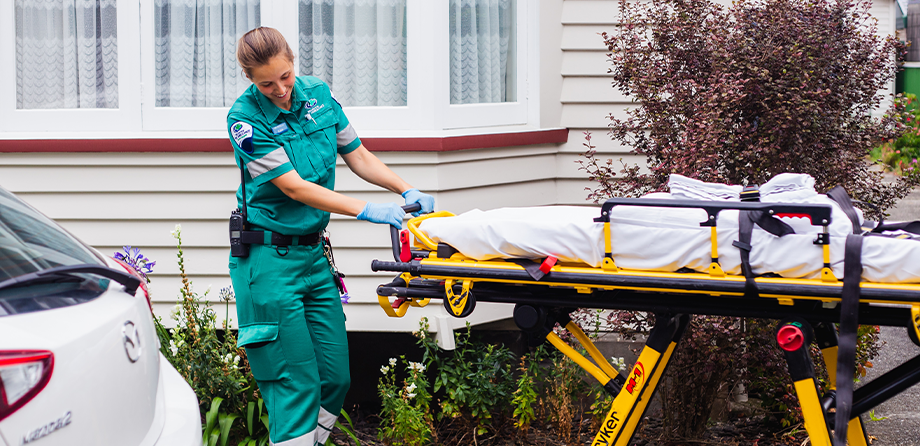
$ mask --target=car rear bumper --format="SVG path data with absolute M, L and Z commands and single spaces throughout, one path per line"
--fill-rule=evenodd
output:
M 163 408 L 165 419 L 162 432 L 154 444 L 158 446 L 201 446 L 202 431 L 198 401 L 196 395 L 184 379 L 173 367 L 166 358 L 161 355 L 160 360 L 160 374 L 164 391 L 165 403 Z

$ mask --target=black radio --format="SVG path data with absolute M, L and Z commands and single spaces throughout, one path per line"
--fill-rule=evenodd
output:
M 242 233 L 245 229 L 245 217 L 238 209 L 231 212 L 229 223 L 229 228 L 231 255 L 233 257 L 247 257 L 249 253 L 249 246 L 243 243 L 242 237 Z
M 247 257 L 249 253 L 249 246 L 242 241 L 243 231 L 246 230 L 247 218 L 246 193 L 243 165 L 243 161 L 240 157 L 239 161 L 241 176 L 242 202 L 242 209 L 232 210 L 229 222 L 229 229 L 231 252 L 231 257 Z

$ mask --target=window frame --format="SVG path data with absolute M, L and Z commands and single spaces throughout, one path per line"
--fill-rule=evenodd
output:
M 502 126 L 535 128 L 539 126 L 538 49 L 539 7 L 526 0 L 516 0 L 516 102 L 450 105 L 448 1 L 407 0 L 407 105 L 396 107 L 344 107 L 350 122 L 364 135 L 405 135 L 409 132 L 421 135 L 476 133 L 483 128 Z M 155 75 L 154 0 L 117 0 L 119 108 L 112 109 L 15 110 L 16 84 L 12 82 L 0 90 L 0 128 L 25 132 L 110 132 L 125 133 L 168 132 L 225 132 L 228 107 L 156 107 Z M 295 54 L 299 54 L 299 38 L 290 38 L 298 35 L 298 2 L 290 0 L 261 0 L 261 25 L 276 27 L 287 37 Z M 0 43 L 0 55 L 0 76 L 15 80 L 15 2 L 4 2 L 0 9 Z
M 138 28 L 132 20 L 138 18 L 138 1 L 118 0 L 116 4 L 117 11 L 116 22 L 118 41 L 118 107 L 111 109 L 16 109 L 16 69 L 15 0 L 7 2 L 0 2 L 0 78 L 9 80 L 0 91 L 0 128 L 6 131 L 29 132 L 85 132 L 89 131 L 134 132 L 141 131 L 140 58 L 137 53 L 140 43 L 140 33 L 125 31 Z

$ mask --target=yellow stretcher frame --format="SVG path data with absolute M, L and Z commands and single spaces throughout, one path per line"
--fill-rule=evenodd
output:
M 712 314 L 783 319 L 779 326 L 793 325 L 809 340 L 798 348 L 785 351 L 805 421 L 805 427 L 813 445 L 833 445 L 828 401 L 836 387 L 837 344 L 836 333 L 832 326 L 841 301 L 842 285 L 829 269 L 829 243 L 820 243 L 825 264 L 819 279 L 757 278 L 753 280 L 760 291 L 754 299 L 745 292 L 745 277 L 726 275 L 719 265 L 715 222 L 719 208 L 707 208 L 712 224 L 700 223 L 712 227 L 712 263 L 706 273 L 674 273 L 618 269 L 610 252 L 609 221 L 605 221 L 606 255 L 603 265 L 597 269 L 583 264 L 557 264 L 547 268 L 543 278 L 534 278 L 524 262 L 505 260 L 477 261 L 435 243 L 418 229 L 424 219 L 454 216 L 444 211 L 411 219 L 407 225 L 414 238 L 413 260 L 406 262 L 373 261 L 373 270 L 396 271 L 403 273 L 392 282 L 378 287 L 378 301 L 389 317 L 403 317 L 410 306 L 423 307 L 433 298 L 441 298 L 448 313 L 461 318 L 471 313 L 477 300 L 516 303 L 515 320 L 524 331 L 540 332 L 546 340 L 590 374 L 615 397 L 592 445 L 628 445 L 651 399 L 692 314 Z M 585 307 L 653 311 L 657 322 L 632 369 L 625 376 L 615 370 L 561 307 Z M 862 283 L 860 302 L 865 308 L 859 320 L 876 325 L 905 326 L 915 343 L 920 339 L 920 284 Z M 869 403 L 874 405 L 920 381 L 920 355 L 896 369 L 890 379 L 879 378 L 858 393 L 847 432 L 849 446 L 869 444 L 859 415 Z M 818 341 L 831 378 L 829 395 L 820 396 L 809 351 L 810 341 Z M 572 333 L 594 362 L 587 359 L 553 333 L 551 326 L 557 323 Z M 546 287 L 560 298 L 529 295 L 532 285 Z M 812 214 L 824 226 L 825 242 L 830 215 Z M 642 303 L 643 298 L 660 304 Z M 787 207 L 768 212 L 791 210 Z

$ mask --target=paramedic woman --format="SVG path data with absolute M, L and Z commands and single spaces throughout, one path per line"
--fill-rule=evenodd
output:
M 248 224 L 253 231 L 264 231 L 264 239 L 250 244 L 248 257 L 230 257 L 230 273 L 237 300 L 238 346 L 245 347 L 251 368 L 269 412 L 270 440 L 275 445 L 294 446 L 324 444 L 339 413 L 350 382 L 345 320 L 338 291 L 320 242 L 320 233 L 326 228 L 331 213 L 355 216 L 360 220 L 400 227 L 404 212 L 397 203 L 369 203 L 333 191 L 336 155 L 341 155 L 348 167 L 362 179 L 403 196 L 406 204 L 421 203 L 423 213 L 432 211 L 435 199 L 411 187 L 363 146 L 326 83 L 312 76 L 294 77 L 294 55 L 279 31 L 261 26 L 245 34 L 238 42 L 236 57 L 251 85 L 229 110 L 227 122 L 237 164 L 243 169 L 245 185 L 237 194 L 238 201 L 246 200 Z

